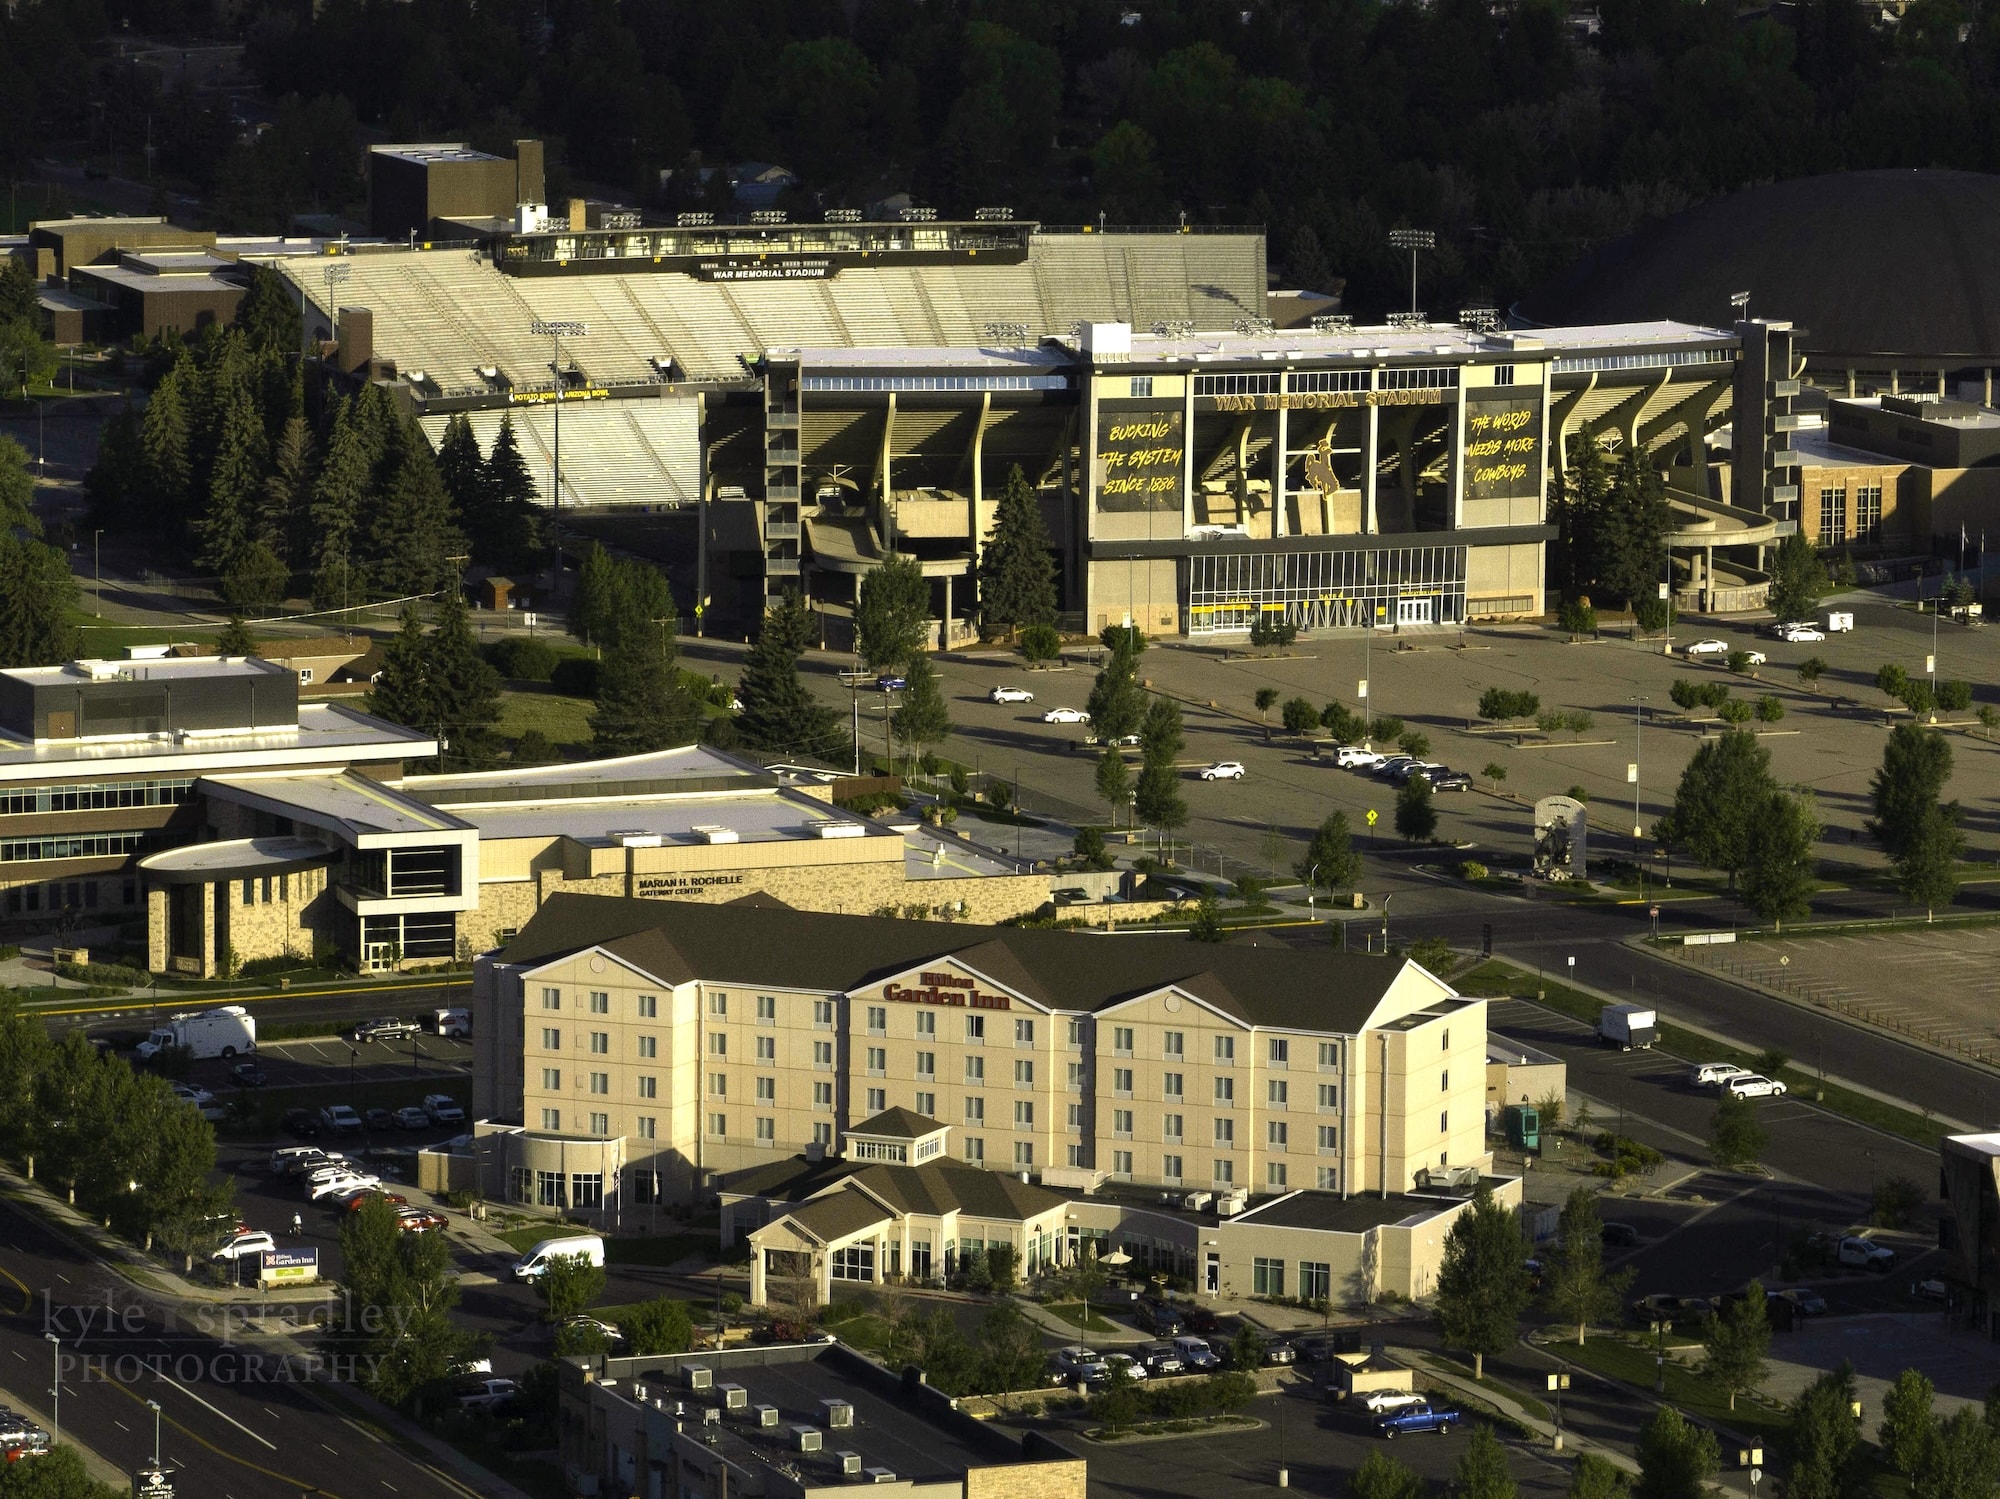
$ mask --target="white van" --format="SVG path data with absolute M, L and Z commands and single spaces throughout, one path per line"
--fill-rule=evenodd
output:
M 437 1009 L 431 1013 L 431 1028 L 438 1036 L 454 1039 L 468 1039 L 472 1033 L 472 1017 L 470 1008 L 455 1007 Z
M 540 1278 L 546 1271 L 549 1261 L 558 1257 L 585 1257 L 592 1266 L 602 1268 L 605 1263 L 604 1241 L 599 1235 L 584 1234 L 543 1240 L 532 1247 L 512 1268 L 513 1278 L 523 1281 L 532 1281 Z

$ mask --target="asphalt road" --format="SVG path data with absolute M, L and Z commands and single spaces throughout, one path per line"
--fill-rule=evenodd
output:
M 306 1375 L 300 1364 L 260 1350 L 258 1336 L 224 1340 L 219 1319 L 204 1328 L 188 1316 L 167 1315 L 30 1217 L 5 1206 L 0 1215 L 0 1389 L 45 1417 L 53 1415 L 46 1392 L 56 1358 L 62 1359 L 61 1428 L 128 1472 L 153 1455 L 153 1423 L 147 1400 L 160 1403 L 160 1455 L 180 1473 L 181 1492 L 225 1499 L 345 1499 L 387 1493 L 424 1499 L 464 1499 L 471 1491 L 330 1411 L 298 1387 Z M 50 1331 L 61 1336 L 60 1352 L 44 1338 Z

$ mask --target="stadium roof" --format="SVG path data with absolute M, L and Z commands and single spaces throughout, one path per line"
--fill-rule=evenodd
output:
M 1703 203 L 1665 222 L 1603 246 L 1523 299 L 1522 312 L 1544 323 L 1604 323 L 1655 318 L 1718 322 L 1731 316 L 1731 294 L 1748 291 L 1751 315 L 1791 320 L 1809 356 L 1938 363 L 2000 363 L 2000 262 L 1989 249 L 2000 237 L 2000 175 L 1938 170 L 1888 170 L 1833 174 L 1772 184 Z

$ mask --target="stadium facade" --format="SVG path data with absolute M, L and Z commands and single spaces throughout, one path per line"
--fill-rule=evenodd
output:
M 1062 609 L 1083 630 L 1129 619 L 1153 631 L 1229 635 L 1273 615 L 1305 628 L 1447 624 L 1543 612 L 1551 496 L 1565 439 L 1586 425 L 1665 468 L 1683 524 L 1682 584 L 1702 603 L 1716 545 L 1758 549 L 1794 525 L 1797 480 L 1783 436 L 1793 364 L 1787 325 L 1757 322 L 1722 330 L 1672 322 L 1508 331 L 1485 317 L 1367 329 L 1324 318 L 1309 329 L 1274 329 L 1265 314 L 1265 244 L 1258 230 L 1066 229 L 1009 221 L 648 226 L 580 202 L 555 223 L 544 208 L 432 225 L 459 238 L 276 259 L 344 371 L 391 382 L 435 437 L 461 411 L 486 445 L 510 412 L 546 500 L 566 511 L 693 509 L 700 513 L 699 615 L 707 628 L 746 628 L 786 586 L 799 585 L 837 622 L 866 572 L 895 552 L 922 563 L 946 642 L 973 629 L 976 556 L 1014 466 L 1035 486 L 1062 564 Z M 1734 448 L 1713 462 L 1708 442 L 1736 416 Z

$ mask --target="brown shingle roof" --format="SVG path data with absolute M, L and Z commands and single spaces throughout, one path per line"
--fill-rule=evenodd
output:
M 794 1224 L 825 1244 L 889 1219 L 891 1215 L 864 1193 L 845 1188 L 791 1210 L 787 1215 Z
M 879 1138 L 916 1139 L 935 1132 L 942 1127 L 939 1122 L 901 1106 L 893 1106 L 854 1126 L 847 1132 L 851 1135 L 862 1135 Z

